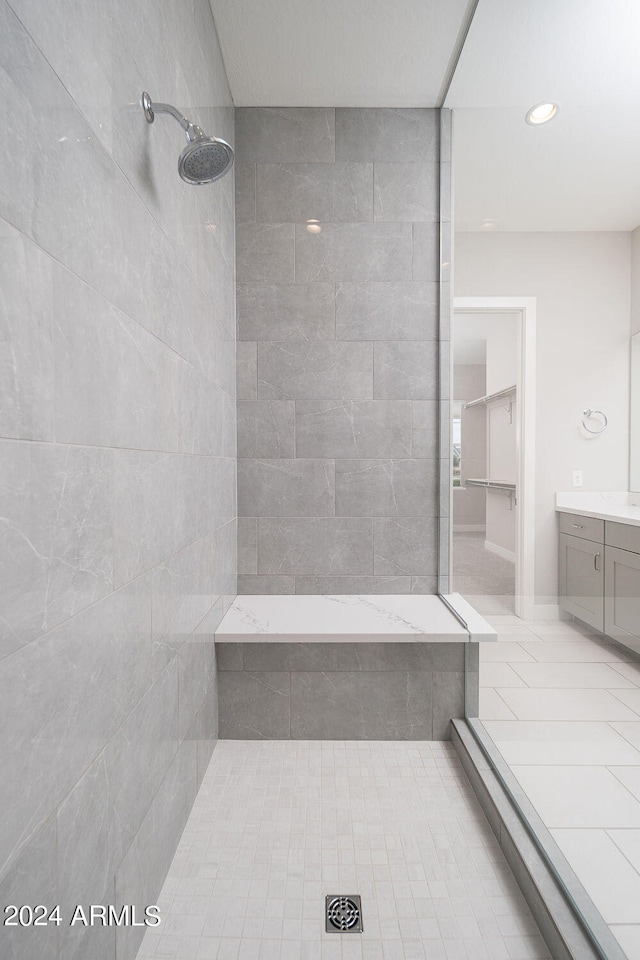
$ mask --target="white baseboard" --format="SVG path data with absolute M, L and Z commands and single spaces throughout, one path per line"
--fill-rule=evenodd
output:
M 484 543 L 484 548 L 489 552 L 491 552 L 515 564 L 516 560 L 515 552 L 509 551 L 502 547 L 489 541 L 485 540 Z
M 484 532 L 486 528 L 486 524 L 453 524 L 453 530 L 454 534 L 456 533 L 471 532 Z

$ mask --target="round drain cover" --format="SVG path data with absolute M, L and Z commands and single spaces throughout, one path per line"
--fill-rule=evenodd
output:
M 335 929 L 344 931 L 350 930 L 358 925 L 360 920 L 360 911 L 358 906 L 351 898 L 344 896 L 341 896 L 332 898 L 327 907 L 327 919 Z

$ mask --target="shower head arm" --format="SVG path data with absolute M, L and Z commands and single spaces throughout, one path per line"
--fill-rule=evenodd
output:
M 149 94 L 143 91 L 141 102 L 145 117 L 148 123 L 153 123 L 155 118 L 155 113 L 165 113 L 171 115 L 181 126 L 186 131 L 188 140 L 193 138 L 189 134 L 194 128 L 193 124 L 171 104 L 159 102 L 152 102 Z

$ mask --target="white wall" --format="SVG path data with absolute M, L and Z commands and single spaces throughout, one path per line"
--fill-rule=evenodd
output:
M 627 490 L 628 477 L 628 449 L 629 345 L 631 237 L 630 233 L 457 233 L 455 251 L 455 296 L 516 296 L 537 297 L 536 458 L 536 527 L 535 594 L 538 605 L 557 602 L 557 529 L 554 501 L 555 491 L 572 489 L 572 469 L 584 471 L 584 490 Z M 602 436 L 590 440 L 580 426 L 582 409 L 589 407 L 605 411 L 610 425 Z
M 640 332 L 640 225 L 631 234 L 631 335 Z

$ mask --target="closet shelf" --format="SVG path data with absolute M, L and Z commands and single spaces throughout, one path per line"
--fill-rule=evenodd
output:
M 463 486 L 480 486 L 480 487 L 512 491 L 516 491 L 516 484 L 508 482 L 496 481 L 484 478 L 471 478 L 463 480 Z
M 505 397 L 510 397 L 515 395 L 517 390 L 516 385 L 504 389 L 467 402 L 464 404 L 464 408 L 469 408 L 474 406 L 491 402 L 491 401 Z

